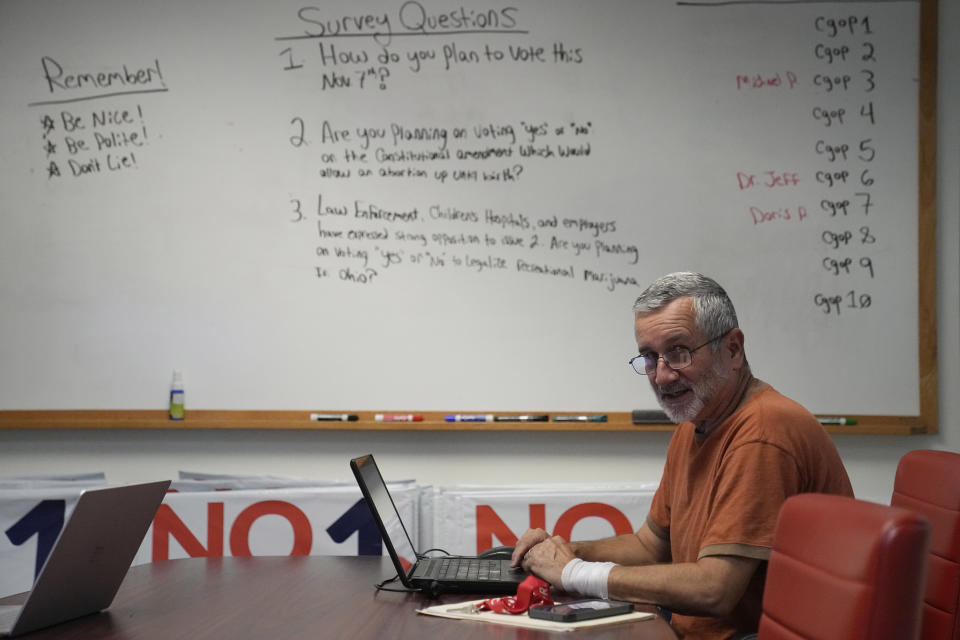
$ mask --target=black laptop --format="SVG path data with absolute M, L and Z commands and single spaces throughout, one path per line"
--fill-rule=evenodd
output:
M 0 636 L 15 636 L 103 610 L 110 605 L 121 584 L 170 485 L 170 480 L 158 482 L 87 490 L 83 491 L 45 561 L 23 605 L 0 605 Z
M 418 589 L 430 595 L 452 592 L 463 592 L 481 594 L 515 594 L 519 585 L 529 574 L 519 569 L 510 568 L 510 559 L 488 559 L 471 556 L 456 556 L 422 557 L 416 552 L 398 511 L 372 455 L 367 455 L 351 460 L 350 465 L 403 585 L 412 589 Z

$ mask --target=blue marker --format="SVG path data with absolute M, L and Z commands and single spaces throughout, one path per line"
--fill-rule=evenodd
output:
M 491 422 L 495 419 L 492 414 L 453 414 L 445 416 L 445 422 Z

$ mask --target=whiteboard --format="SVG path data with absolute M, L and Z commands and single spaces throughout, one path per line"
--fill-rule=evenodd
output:
M 737 308 L 753 373 L 815 411 L 897 416 L 918 414 L 918 2 L 753 3 L 525 1 L 512 3 L 235 1 L 5 0 L 0 6 L 0 409 L 163 409 L 173 370 L 182 370 L 190 408 L 228 410 L 350 407 L 628 410 L 656 405 L 645 381 L 626 365 L 634 351 L 631 304 L 649 281 L 674 270 L 700 270 L 725 285 Z

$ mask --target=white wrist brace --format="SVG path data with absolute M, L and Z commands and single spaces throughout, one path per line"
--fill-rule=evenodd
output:
M 608 581 L 609 573 L 616 564 L 611 562 L 586 562 L 579 558 L 574 558 L 565 565 L 561 577 L 562 587 L 566 591 L 608 599 Z

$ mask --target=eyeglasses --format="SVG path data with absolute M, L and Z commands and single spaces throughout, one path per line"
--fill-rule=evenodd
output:
M 657 369 L 660 358 L 673 370 L 680 370 L 690 366 L 693 360 L 692 353 L 724 337 L 729 332 L 725 332 L 692 349 L 682 346 L 677 346 L 661 355 L 655 352 L 646 352 L 629 359 L 629 363 L 638 374 L 645 375 L 653 374 Z

